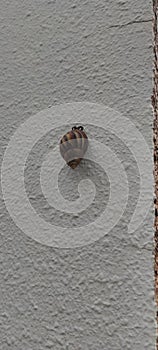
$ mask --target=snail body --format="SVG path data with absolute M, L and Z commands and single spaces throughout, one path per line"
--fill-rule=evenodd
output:
M 67 132 L 62 138 L 60 142 L 60 152 L 62 156 L 68 165 L 69 166 L 73 169 L 75 169 L 79 164 L 84 156 L 84 155 L 87 150 L 88 146 L 88 138 L 82 126 L 76 127 L 77 126 L 73 127 L 71 131 Z

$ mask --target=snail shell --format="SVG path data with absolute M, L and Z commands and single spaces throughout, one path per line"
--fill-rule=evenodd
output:
M 62 156 L 68 165 L 73 169 L 75 169 L 78 165 L 82 159 L 88 147 L 88 138 L 85 132 L 84 131 L 82 126 L 76 127 L 77 126 L 73 127 L 71 131 L 67 132 L 62 138 L 60 142 L 60 152 Z

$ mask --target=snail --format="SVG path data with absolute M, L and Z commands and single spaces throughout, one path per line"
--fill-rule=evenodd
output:
M 75 169 L 79 164 L 88 148 L 88 138 L 84 130 L 83 126 L 74 126 L 71 131 L 67 132 L 62 138 L 60 141 L 60 152 L 62 156 L 68 165 L 69 166 L 73 169 Z

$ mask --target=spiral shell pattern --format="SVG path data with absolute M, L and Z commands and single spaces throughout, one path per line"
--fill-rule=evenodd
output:
M 85 132 L 84 131 L 82 126 L 78 127 L 73 127 L 71 131 L 67 132 L 62 138 L 60 142 L 60 152 L 62 156 L 68 165 L 69 166 L 73 169 L 74 169 L 78 166 L 84 155 L 88 147 L 88 138 Z

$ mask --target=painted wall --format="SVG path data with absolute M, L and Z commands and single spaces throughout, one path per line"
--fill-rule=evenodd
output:
M 99 350 L 126 349 L 137 350 L 154 349 L 155 335 L 153 280 L 153 215 L 151 209 L 139 228 L 132 235 L 128 231 L 128 222 L 137 200 L 139 189 L 139 169 L 131 153 L 126 148 L 126 162 L 121 161 L 130 177 L 130 195 L 125 215 L 109 233 L 92 244 L 74 248 L 61 249 L 41 244 L 26 235 L 15 225 L 6 208 L 3 200 L 1 201 L 0 280 L 0 350 L 43 350 L 47 349 L 64 350 Z M 152 112 L 150 104 L 150 97 L 152 93 L 152 3 L 143 0 L 132 2 L 128 0 L 55 1 L 51 0 L 21 1 L 1 1 L 0 22 L 0 52 L 1 82 L 0 86 L 1 136 L 1 158 L 11 137 L 21 123 L 49 106 L 72 102 L 90 102 L 104 105 L 114 109 L 132 121 L 144 137 L 150 148 L 152 148 Z M 64 186 L 64 174 L 60 178 L 60 187 L 67 200 L 70 192 L 75 200 L 72 185 L 74 178 L 67 179 Z M 27 172 L 26 181 L 30 195 L 32 183 L 36 178 L 32 179 L 31 164 Z M 37 210 L 41 208 L 41 194 L 37 192 L 31 195 Z M 117 152 L 117 141 L 114 137 L 106 135 L 108 144 Z M 87 126 L 89 132 L 99 138 L 98 132 L 94 133 L 94 127 Z M 35 155 L 39 154 L 43 146 L 39 142 Z M 95 124 L 95 117 L 88 119 L 88 124 Z M 124 147 L 120 143 L 119 150 L 124 155 Z M 97 194 L 102 202 L 102 190 Z M 11 158 L 10 170 L 15 162 Z M 93 215 L 98 210 L 96 205 Z M 104 184 L 109 184 L 106 178 Z M 97 231 L 92 232 L 96 237 Z

